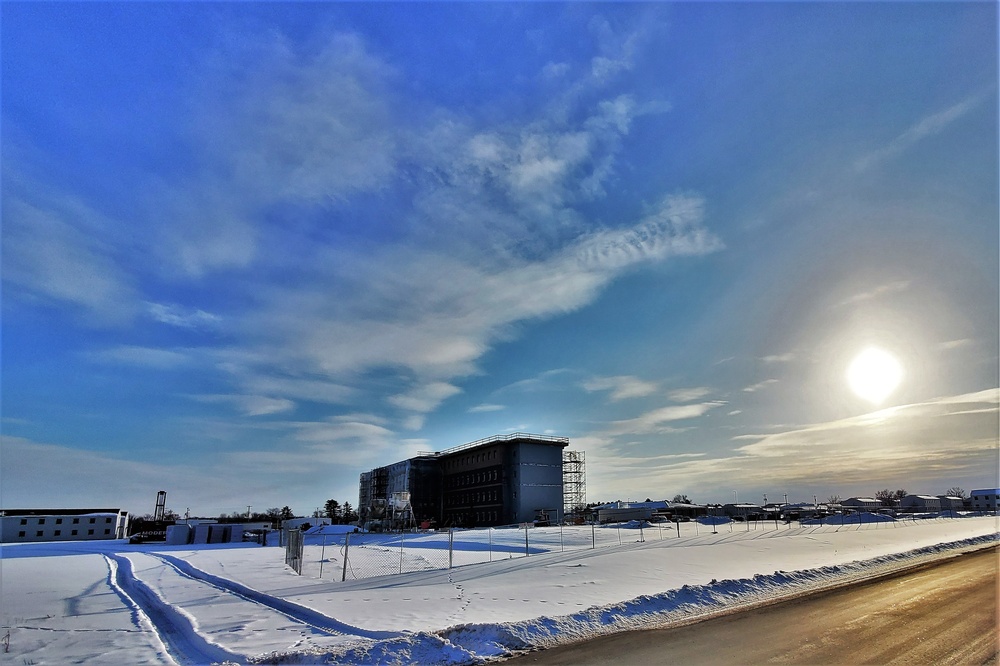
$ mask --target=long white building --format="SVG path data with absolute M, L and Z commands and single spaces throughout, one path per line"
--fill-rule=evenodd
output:
M 8 509 L 0 511 L 0 543 L 92 540 L 125 538 L 128 527 L 129 515 L 127 511 L 118 509 Z

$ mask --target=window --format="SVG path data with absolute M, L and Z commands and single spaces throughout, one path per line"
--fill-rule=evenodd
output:
M 54 536 L 60 536 L 61 534 L 61 530 L 55 530 L 54 532 Z
M 45 519 L 43 518 L 39 518 L 38 521 L 38 525 L 44 525 L 45 523 Z
M 112 521 L 113 520 L 109 517 L 107 518 L 106 519 L 106 523 L 111 523 Z
M 71 534 L 72 536 L 76 536 L 78 534 L 78 530 L 72 530 Z
M 104 531 L 105 536 L 106 535 L 110 535 L 110 533 L 111 531 L 110 528 L 106 529 Z
M 19 531 L 18 536 L 20 538 L 26 537 L 24 536 L 26 535 L 25 531 Z
M 79 518 L 74 518 L 72 522 L 74 523 L 72 524 L 78 524 L 79 522 Z
M 94 518 L 90 518 L 89 521 L 90 524 L 94 524 L 96 521 L 96 519 Z
M 38 530 L 36 533 L 36 537 L 41 537 L 43 536 L 43 532 L 42 530 Z
M 55 522 L 58 526 L 58 524 L 62 524 L 62 518 L 56 518 Z
M 20 521 L 20 525 L 25 525 L 27 524 L 27 520 L 26 518 L 22 518 Z
M 88 535 L 92 535 L 94 534 L 94 530 L 93 529 L 89 529 L 88 531 Z

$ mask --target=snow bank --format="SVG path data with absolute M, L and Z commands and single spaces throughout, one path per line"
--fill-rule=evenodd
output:
M 931 556 L 1000 543 L 1000 535 L 993 534 L 840 565 L 793 572 L 779 571 L 736 580 L 712 581 L 705 585 L 684 585 L 680 588 L 653 595 L 644 595 L 619 603 L 589 608 L 584 611 L 562 616 L 536 618 L 511 623 L 486 623 L 458 625 L 435 633 L 440 640 L 435 640 L 422 633 L 411 637 L 402 637 L 364 647 L 311 655 L 324 661 L 364 665 L 405 663 L 476 664 L 532 649 L 547 648 L 618 632 L 664 626 L 675 622 L 764 602 L 789 595 L 815 591 L 898 569 L 908 564 L 915 564 Z M 298 663 L 298 656 L 270 654 L 267 663 Z

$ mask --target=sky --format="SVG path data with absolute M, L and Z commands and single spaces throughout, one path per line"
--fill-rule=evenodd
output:
M 284 506 L 306 515 L 330 498 L 357 503 L 359 473 L 415 455 L 514 431 L 565 436 L 586 456 L 588 501 L 663 499 L 681 493 L 698 502 L 867 495 L 886 487 L 933 494 L 998 484 L 998 274 L 997 6 L 992 3 L 2 3 L 2 23 L 2 426 L 0 507 L 107 506 L 152 513 L 157 490 L 167 490 L 167 507 L 206 516 Z M 902 369 L 896 387 L 877 404 L 852 392 L 845 374 L 852 360 L 871 346 L 885 351 Z

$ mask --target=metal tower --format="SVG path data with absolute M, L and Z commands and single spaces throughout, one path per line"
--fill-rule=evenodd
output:
M 586 506 L 586 481 L 585 458 L 584 452 L 563 449 L 563 480 L 564 514 L 568 515 L 581 508 Z
M 165 514 L 166 491 L 161 490 L 157 494 L 156 506 L 154 512 L 154 521 L 163 521 Z

